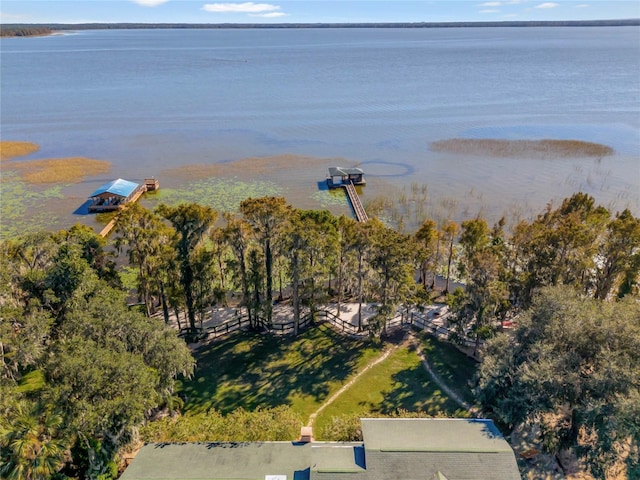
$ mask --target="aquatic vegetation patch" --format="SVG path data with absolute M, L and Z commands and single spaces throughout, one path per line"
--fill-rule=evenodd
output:
M 176 189 L 166 188 L 159 191 L 155 196 L 155 200 L 159 203 L 164 203 L 170 205 L 176 205 L 182 203 L 196 203 L 209 206 L 219 211 L 226 212 L 233 212 L 237 211 L 242 200 L 250 197 L 283 196 L 283 189 L 275 183 L 263 181 L 241 181 L 236 178 L 209 178 L 203 180 L 190 183 L 182 188 Z
M 110 170 L 111 163 L 107 161 L 98 160 L 80 157 L 48 159 L 19 162 L 8 162 L 2 166 L 18 172 L 24 181 L 33 184 L 74 183 L 79 181 L 86 177 L 106 173 Z
M 39 150 L 39 145 L 30 142 L 12 141 L 0 141 L 0 161 L 9 159 L 17 157 L 25 156 L 35 152 Z
M 345 164 L 346 160 L 333 158 L 321 158 L 289 154 L 261 157 L 250 157 L 228 162 L 205 164 L 199 164 L 185 165 L 178 168 L 165 170 L 167 175 L 186 180 L 193 180 L 201 178 L 218 177 L 248 179 L 263 175 L 281 177 L 285 179 L 295 178 L 298 171 L 304 172 L 314 168 L 323 176 L 326 166 Z
M 59 219 L 46 210 L 47 202 L 52 199 L 59 199 L 63 198 L 61 191 L 65 185 L 57 185 L 42 191 L 33 191 L 13 172 L 3 171 L 1 184 L 2 200 L 0 204 L 0 239 L 15 237 L 20 234 L 54 227 Z M 32 211 L 41 211 L 34 215 L 26 215 Z
M 327 189 L 328 190 L 319 190 L 311 194 L 310 198 L 317 202 L 323 208 L 327 208 L 331 206 L 341 206 L 348 205 L 347 197 L 343 189 L 335 189 L 331 190 Z
M 542 159 L 557 158 L 602 157 L 611 155 L 615 152 L 610 146 L 577 140 L 554 140 L 550 139 L 534 140 L 473 139 L 454 138 L 433 142 L 431 146 L 432 151 L 469 155 L 503 157 L 544 158 Z

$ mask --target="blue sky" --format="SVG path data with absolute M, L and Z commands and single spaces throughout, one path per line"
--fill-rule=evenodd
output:
M 181 0 L 3 0 L 0 4 L 0 23 L 34 23 L 135 22 L 154 23 L 165 22 L 188 23 L 302 23 L 325 22 L 337 23 L 346 22 L 434 22 L 479 21 L 569 20 L 616 19 L 640 18 L 640 0 L 494 0 L 479 1 L 457 0 L 420 0 L 416 1 L 394 0 L 264 0 L 249 1 Z

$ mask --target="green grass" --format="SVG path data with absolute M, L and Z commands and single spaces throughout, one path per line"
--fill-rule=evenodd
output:
M 477 366 L 476 362 L 469 358 L 452 344 L 441 341 L 425 334 L 421 335 L 421 343 L 424 355 L 431 366 L 444 383 L 463 399 L 471 404 L 475 401 L 470 385 L 477 370 Z
M 20 381 L 17 391 L 21 393 L 27 394 L 39 391 L 45 386 L 46 381 L 42 370 L 34 370 L 24 375 Z
M 354 339 L 340 335 L 324 325 L 308 329 L 295 338 L 271 336 L 260 334 L 237 334 L 224 341 L 210 345 L 196 352 L 197 368 L 194 377 L 180 385 L 180 392 L 186 396 L 185 411 L 192 413 L 201 412 L 214 408 L 223 413 L 228 413 L 241 407 L 247 410 L 253 410 L 259 407 L 269 408 L 281 405 L 289 405 L 304 418 L 308 418 L 320 405 L 369 362 L 381 354 L 380 346 L 369 340 Z
M 421 359 L 413 348 L 400 347 L 389 355 L 389 357 L 363 374 L 354 384 L 319 414 L 314 423 L 314 431 L 321 432 L 332 417 L 357 413 L 368 414 L 393 415 L 399 410 L 414 412 L 422 412 L 434 416 L 442 415 L 453 416 L 464 415 L 458 405 L 445 394 L 432 379 L 421 364 Z

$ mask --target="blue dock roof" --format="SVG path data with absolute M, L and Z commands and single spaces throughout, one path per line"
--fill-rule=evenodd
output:
M 140 185 L 134 182 L 129 181 L 122 179 L 118 179 L 107 183 L 101 186 L 90 195 L 90 197 L 94 197 L 105 193 L 109 193 L 123 197 L 127 197 L 137 189 Z

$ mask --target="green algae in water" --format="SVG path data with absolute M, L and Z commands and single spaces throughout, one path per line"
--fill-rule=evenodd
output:
M 282 196 L 284 192 L 282 188 L 274 183 L 262 181 L 243 182 L 236 179 L 211 178 L 191 183 L 181 189 L 162 189 L 156 193 L 154 200 L 160 203 L 164 203 L 172 206 L 182 203 L 196 203 L 209 206 L 216 210 L 223 212 L 234 212 L 238 210 L 241 202 L 245 199 L 251 197 L 255 198 L 267 196 Z
M 333 189 L 331 190 L 320 190 L 313 193 L 309 197 L 316 201 L 317 201 L 322 208 L 327 208 L 333 206 L 343 206 L 348 205 L 347 197 L 343 189 Z
M 60 199 L 64 197 L 61 191 L 67 185 L 57 185 L 42 191 L 36 191 L 29 189 L 25 183 L 13 172 L 3 172 L 0 187 L 0 239 L 5 239 L 15 237 L 25 233 L 54 228 L 59 218 L 46 211 L 46 204 L 49 199 Z M 37 215 L 28 215 L 28 211 L 39 211 Z

